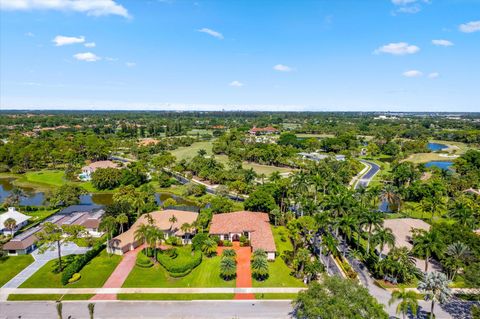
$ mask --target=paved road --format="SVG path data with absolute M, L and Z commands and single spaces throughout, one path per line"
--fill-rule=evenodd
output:
M 380 166 L 374 163 L 374 162 L 363 160 L 359 160 L 363 163 L 371 167 L 370 168 L 361 178 L 360 178 L 355 186 L 355 189 L 362 187 L 366 188 L 373 178 L 380 170 Z
M 35 261 L 24 269 L 18 274 L 3 286 L 2 288 L 16 288 L 18 287 L 29 278 L 38 270 L 42 267 L 49 261 L 58 258 L 58 253 L 56 248 L 53 250 L 48 250 L 41 254 L 39 253 L 38 249 L 31 253 Z M 61 248 L 62 252 L 62 256 L 73 254 L 83 254 L 90 249 L 88 248 L 80 247 L 73 243 L 69 243 Z
M 146 301 L 136 302 L 108 301 L 95 303 L 95 318 L 119 318 L 176 318 L 214 319 L 245 318 L 290 318 L 292 307 L 290 301 L 259 301 L 234 300 L 230 301 Z M 24 319 L 35 318 L 56 318 L 56 308 L 54 302 L 33 302 L 0 302 L 0 318 L 20 318 Z M 73 302 L 63 302 L 63 317 L 75 319 L 80 318 L 88 318 L 88 302 L 71 301 Z

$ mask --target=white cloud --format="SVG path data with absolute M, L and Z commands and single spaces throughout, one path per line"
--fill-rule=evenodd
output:
M 200 32 L 205 33 L 219 39 L 224 39 L 224 36 L 220 32 L 207 28 L 203 28 L 196 31 Z
M 414 14 L 420 12 L 422 8 L 422 4 L 430 4 L 432 0 L 392 0 L 391 2 L 397 7 L 393 14 L 398 13 L 405 13 Z
M 94 42 L 87 42 L 89 43 L 85 43 L 84 46 L 88 48 L 92 48 L 96 46 L 96 43 Z
M 414 3 L 418 0 L 392 0 L 392 3 L 395 5 L 407 5 L 413 3 Z
M 406 77 L 412 78 L 413 77 L 420 77 L 424 74 L 420 71 L 416 70 L 411 70 L 404 72 L 402 75 Z
M 113 0 L 0 0 L 0 6 L 1 10 L 20 10 L 24 11 L 31 10 L 47 10 L 72 11 L 85 13 L 88 15 L 94 16 L 117 15 L 129 18 L 129 13 L 122 5 L 118 4 Z
M 26 32 L 24 35 L 28 37 L 33 37 L 36 35 L 34 33 L 30 32 Z
M 289 72 L 293 70 L 294 69 L 290 67 L 282 64 L 278 64 L 274 66 L 273 69 L 277 71 L 284 72 Z
M 82 61 L 91 62 L 95 62 L 101 59 L 101 58 L 93 53 L 89 52 L 84 52 L 86 53 L 78 53 L 73 56 L 76 59 Z
M 405 42 L 400 42 L 398 43 L 391 43 L 383 46 L 379 48 L 374 51 L 375 54 L 386 53 L 396 55 L 401 55 L 412 54 L 417 53 L 421 49 L 415 45 L 411 45 Z
M 130 67 L 135 67 L 136 65 L 136 63 L 134 62 L 126 62 L 125 64 L 126 66 L 132 68 Z
M 440 77 L 440 74 L 437 72 L 433 72 L 428 74 L 428 78 L 433 79 Z
M 51 41 L 55 43 L 55 46 L 61 46 L 85 42 L 85 38 L 84 36 L 76 37 L 71 37 L 58 35 Z
M 234 87 L 241 87 L 245 85 L 242 82 L 235 80 L 233 81 L 230 83 L 229 82 L 229 86 Z
M 471 33 L 475 32 L 480 31 L 480 21 L 472 21 L 467 23 L 459 25 L 459 30 L 462 32 L 467 33 Z
M 432 44 L 433 44 L 437 46 L 442 46 L 447 47 L 455 45 L 450 41 L 441 39 L 438 40 L 432 40 Z

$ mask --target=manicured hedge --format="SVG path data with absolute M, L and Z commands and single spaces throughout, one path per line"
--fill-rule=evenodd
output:
M 185 276 L 190 271 L 199 265 L 202 261 L 202 253 L 196 250 L 191 252 L 184 249 L 178 249 L 178 254 L 174 259 L 167 254 L 161 252 L 157 254 L 157 259 L 162 266 L 170 273 L 174 276 L 179 275 L 185 272 Z
M 104 244 L 95 246 L 84 254 L 79 256 L 64 269 L 62 274 L 61 281 L 63 285 L 67 285 L 69 283 L 69 279 L 76 273 L 79 273 L 82 268 L 91 260 L 95 257 L 105 248 Z
M 72 283 L 77 281 L 81 278 L 81 274 L 79 273 L 75 273 L 68 281 L 68 283 Z
M 138 256 L 136 261 L 136 265 L 142 268 L 149 268 L 153 266 L 153 264 L 150 258 L 145 255 L 144 251 L 142 251 Z

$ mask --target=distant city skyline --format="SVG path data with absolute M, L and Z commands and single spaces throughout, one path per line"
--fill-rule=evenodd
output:
M 274 1 L 106 0 L 0 0 L 0 109 L 145 110 L 238 110 L 261 111 L 383 111 L 406 112 L 479 112 L 480 106 L 480 0 L 388 0 L 366 1 L 345 0 L 335 1 Z

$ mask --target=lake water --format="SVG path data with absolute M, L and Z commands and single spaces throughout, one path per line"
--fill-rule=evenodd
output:
M 446 170 L 450 169 L 450 168 L 453 164 L 453 162 L 449 161 L 430 161 L 425 164 L 425 167 L 429 168 L 430 167 L 437 167 L 441 169 Z
M 88 194 L 80 196 L 80 204 L 87 204 L 108 205 L 112 203 L 113 199 L 113 193 L 101 193 L 99 194 Z M 42 206 L 46 195 L 42 192 L 35 192 L 35 190 L 30 188 L 21 188 L 26 194 L 26 196 L 21 198 L 20 205 L 38 206 Z M 181 206 L 195 206 L 194 203 L 184 198 L 167 193 L 156 193 L 155 195 L 156 201 L 159 206 L 168 198 L 173 198 Z M 0 203 L 3 203 L 10 194 L 12 189 L 14 188 L 13 179 L 1 178 L 0 181 Z
M 442 150 L 448 148 L 448 146 L 443 144 L 437 143 L 428 143 L 427 146 L 428 149 L 433 152 L 437 151 L 441 151 Z

